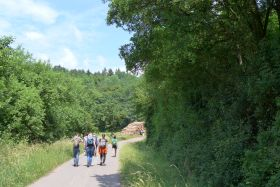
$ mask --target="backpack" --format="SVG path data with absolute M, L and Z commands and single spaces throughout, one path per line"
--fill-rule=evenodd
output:
M 103 148 L 106 147 L 107 140 L 105 139 L 101 139 L 99 143 L 99 146 Z
M 87 146 L 93 146 L 94 145 L 94 141 L 93 138 L 87 138 Z

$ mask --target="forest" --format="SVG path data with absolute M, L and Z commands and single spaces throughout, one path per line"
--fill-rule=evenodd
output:
M 274 187 L 280 185 L 280 79 L 280 0 L 157 0 L 153 1 L 145 0 L 105 0 L 109 5 L 109 11 L 107 15 L 107 23 L 122 28 L 132 34 L 130 43 L 124 44 L 120 49 L 120 56 L 125 60 L 127 69 L 134 73 L 143 73 L 144 85 L 143 98 L 137 104 L 138 108 L 145 114 L 147 131 L 147 143 L 177 166 L 185 177 L 195 186 L 250 186 L 254 187 L 261 186 Z
M 16 141 L 24 140 L 31 143 L 52 142 L 65 137 L 70 137 L 76 133 L 99 132 L 109 131 L 114 132 L 119 130 L 125 126 L 130 122 L 141 118 L 141 113 L 136 113 L 136 108 L 134 107 L 138 101 L 134 98 L 141 98 L 141 87 L 141 78 L 119 70 L 114 71 L 110 69 L 105 69 L 101 72 L 90 73 L 90 71 L 78 70 L 68 70 L 59 66 L 52 67 L 49 62 L 35 59 L 30 53 L 25 51 L 22 47 L 11 48 L 15 39 L 11 37 L 4 36 L 0 38 L 0 139 L 12 139 Z

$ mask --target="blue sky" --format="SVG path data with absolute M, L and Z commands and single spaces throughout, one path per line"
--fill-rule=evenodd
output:
M 80 69 L 89 70 L 92 72 L 101 71 L 104 67 L 108 68 L 125 70 L 125 64 L 119 57 L 119 47 L 124 44 L 129 42 L 130 34 L 114 26 L 110 26 L 106 25 L 107 4 L 103 4 L 101 0 L 0 0 L 0 36 L 7 35 L 16 37 L 16 44 L 21 45 L 28 51 L 33 54 L 35 58 L 39 58 L 43 60 L 50 60 L 51 65 L 60 65 L 68 69 Z

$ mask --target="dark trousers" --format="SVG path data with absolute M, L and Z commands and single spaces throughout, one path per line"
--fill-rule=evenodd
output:
M 74 146 L 73 151 L 74 165 L 74 166 L 78 166 L 79 159 L 79 155 L 80 151 L 79 148 L 75 148 Z

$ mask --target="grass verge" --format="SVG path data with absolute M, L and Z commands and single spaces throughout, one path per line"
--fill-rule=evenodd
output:
M 188 187 L 186 181 L 179 170 L 176 166 L 171 164 L 162 156 L 153 149 L 149 147 L 143 142 L 139 142 L 134 144 L 128 144 L 123 147 L 120 154 L 121 168 L 121 181 L 123 186 L 128 187 L 168 187 L 177 186 Z
M 133 138 L 139 137 L 141 135 L 129 135 L 123 134 L 120 132 L 114 134 L 116 135 L 116 136 L 119 141 L 123 140 L 127 140 Z
M 0 163 L 1 167 L 0 174 L 0 187 L 4 186 L 17 187 L 25 186 L 31 183 L 42 176 L 46 174 L 57 166 L 64 162 L 72 157 L 72 146 L 69 140 L 62 140 L 52 144 L 43 144 L 29 145 L 25 143 L 21 143 L 16 145 L 8 142 L 2 143 L 0 141 L 0 150 L 1 148 L 0 157 Z
M 141 135 L 132 135 L 122 134 L 121 132 L 117 132 L 111 133 L 112 132 L 108 132 L 104 133 L 100 133 L 98 134 L 98 138 L 101 138 L 101 135 L 104 134 L 106 135 L 106 139 L 107 137 L 110 141 L 112 137 L 111 138 L 111 134 L 117 135 L 116 136 L 118 140 L 118 141 L 127 140 L 133 138 L 139 137 Z

